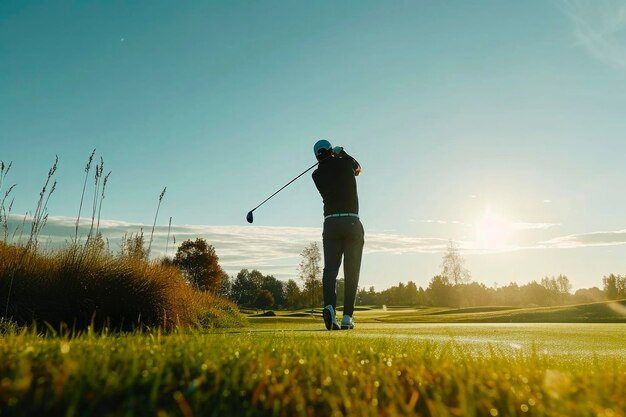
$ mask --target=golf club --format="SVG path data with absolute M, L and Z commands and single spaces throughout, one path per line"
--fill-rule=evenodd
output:
M 307 172 L 314 168 L 315 167 L 320 163 L 316 161 L 316 163 L 294 178 L 278 190 L 271 195 L 258 205 L 250 211 L 248 213 L 246 217 L 246 219 L 249 223 L 253 223 L 253 212 L 262 205 L 278 193 L 295 181 Z

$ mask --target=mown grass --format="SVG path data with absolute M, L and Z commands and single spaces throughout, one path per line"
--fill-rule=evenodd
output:
M 550 307 L 517 308 L 497 307 L 487 307 L 452 309 L 447 308 L 415 309 L 398 310 L 385 312 L 373 311 L 369 314 L 365 313 L 359 315 L 365 320 L 385 322 L 468 322 L 491 323 L 626 323 L 626 300 L 617 300 L 582 304 Z
M 264 332 L 214 333 L 180 332 L 166 335 L 154 332 L 115 335 L 88 333 L 72 337 L 42 337 L 33 332 L 9 332 L 0 338 L 0 414 L 22 416 L 30 415 L 227 416 L 389 416 L 404 415 L 443 416 L 623 416 L 626 408 L 626 372 L 621 325 L 583 326 L 561 334 L 553 328 L 543 334 L 527 327 L 525 337 L 533 343 L 507 350 L 496 343 L 467 343 L 462 336 L 480 337 L 481 324 L 469 329 L 457 324 L 453 335 L 448 327 L 439 331 L 430 324 L 431 340 L 401 337 L 379 324 L 369 336 L 360 332 Z M 618 348 L 610 353 L 586 344 L 595 333 L 607 344 Z M 500 329 L 501 336 L 516 340 L 518 330 L 499 325 L 488 325 Z M 543 343 L 556 341 L 553 353 L 545 353 Z M 435 334 L 447 337 L 447 341 L 435 338 Z
M 378 323 L 390 324 L 407 323 L 626 323 L 626 300 L 618 300 L 565 306 L 524 308 L 508 307 L 477 307 L 456 309 L 441 307 L 403 307 L 387 308 L 363 307 L 354 314 L 357 324 Z M 321 310 L 298 310 L 296 311 L 278 311 L 276 317 L 258 317 L 250 316 L 248 320 L 255 325 L 267 328 L 278 328 L 282 326 L 315 326 L 321 315 Z

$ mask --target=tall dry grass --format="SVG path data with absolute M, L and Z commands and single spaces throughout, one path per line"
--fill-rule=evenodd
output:
M 143 260 L 132 256 L 113 255 L 103 250 L 101 245 L 94 245 L 87 248 L 72 246 L 62 250 L 44 253 L 21 247 L 0 243 L 0 294 L 7 294 L 12 282 L 11 298 L 2 297 L 2 301 L 8 303 L 2 310 L 8 312 L 7 317 L 21 325 L 27 325 L 33 322 L 45 323 L 57 328 L 61 323 L 80 329 L 91 325 L 122 330 L 130 330 L 146 326 L 170 329 L 177 327 L 237 327 L 245 323 L 234 304 L 207 293 L 197 291 L 187 284 L 177 268 Z
M 148 260 L 154 231 L 153 227 L 148 248 L 144 246 L 143 233 L 124 238 L 120 252 L 116 254 L 110 252 L 99 230 L 101 209 L 110 172 L 104 177 L 104 162 L 101 157 L 95 169 L 92 209 L 89 231 L 83 243 L 78 233 L 88 178 L 95 153 L 95 148 L 87 161 L 77 220 L 73 240 L 62 250 L 43 251 L 38 244 L 39 236 L 48 218 L 48 202 L 56 187 L 55 173 L 58 165 L 58 156 L 49 171 L 33 213 L 30 234 L 26 243 L 22 243 L 21 236 L 16 243 L 9 243 L 7 220 L 12 204 L 6 210 L 5 203 L 13 188 L 9 188 L 0 200 L 0 223 L 4 230 L 4 238 L 0 243 L 0 317 L 25 326 L 33 322 L 44 322 L 55 327 L 63 323 L 80 329 L 90 325 L 103 326 L 124 330 L 147 326 L 169 329 L 176 327 L 239 327 L 246 321 L 239 313 L 235 305 L 214 295 L 197 291 L 185 281 L 181 273 L 176 267 Z M 11 166 L 0 161 L 0 190 Z M 164 188 L 160 195 L 154 224 L 165 192 Z M 27 218 L 25 214 L 22 231 Z

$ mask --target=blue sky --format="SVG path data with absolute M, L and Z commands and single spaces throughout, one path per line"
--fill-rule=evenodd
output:
M 458 240 L 474 279 L 487 284 L 530 281 L 546 275 L 567 274 L 576 288 L 601 285 L 602 275 L 626 269 L 625 175 L 621 163 L 626 150 L 626 7 L 622 1 L 467 1 L 217 2 L 92 2 L 4 0 L 0 5 L 0 160 L 14 162 L 6 185 L 16 183 L 14 214 L 32 211 L 51 162 L 59 154 L 58 187 L 50 202 L 50 240 L 64 240 L 78 211 L 85 161 L 94 147 L 112 172 L 102 214 L 112 240 L 152 222 L 160 190 L 168 186 L 158 222 L 165 226 L 171 215 L 180 238 L 202 236 L 214 244 L 228 272 L 254 267 L 283 279 L 295 276 L 301 248 L 321 236 L 321 201 L 309 176 L 302 178 L 255 212 L 255 226 L 245 223 L 246 212 L 314 162 L 311 146 L 322 137 L 345 147 L 365 168 L 358 182 L 367 244 L 360 283 L 382 288 L 412 279 L 424 287 L 439 268 L 441 253 L 448 239 Z M 163 225 L 158 248 L 164 250 Z

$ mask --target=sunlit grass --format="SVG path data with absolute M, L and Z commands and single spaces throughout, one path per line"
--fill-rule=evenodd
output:
M 0 242 L 0 300 L 1 314 L 22 325 L 28 325 L 32 322 L 57 328 L 63 323 L 71 328 L 83 329 L 90 325 L 129 330 L 144 326 L 171 329 L 177 327 L 240 327 L 246 322 L 233 303 L 209 293 L 196 290 L 186 282 L 177 268 L 131 256 L 111 253 L 98 248 L 69 246 L 65 249 L 49 252 L 36 251 L 18 246 L 7 245 Z
M 76 337 L 41 337 L 31 332 L 16 333 L 12 331 L 0 338 L 0 413 L 14 415 L 194 415 L 361 416 L 396 415 L 483 416 L 496 415 L 573 416 L 584 415 L 623 416 L 626 408 L 626 365 L 623 352 L 598 349 L 600 345 L 623 346 L 623 328 L 618 325 L 601 325 L 596 332 L 604 343 L 593 346 L 593 326 L 581 326 L 559 334 L 558 329 L 542 333 L 541 328 L 511 329 L 501 326 L 492 344 L 489 326 L 466 328 L 460 324 L 454 329 L 422 326 L 409 331 L 387 330 L 383 325 L 366 331 L 340 332 L 311 331 L 299 332 L 177 333 L 164 335 L 157 332 L 115 335 L 87 333 Z M 403 332 L 418 335 L 430 332 L 426 338 L 396 337 Z M 528 343 L 517 344 L 520 329 Z M 498 342 L 498 338 L 508 340 L 508 349 Z

